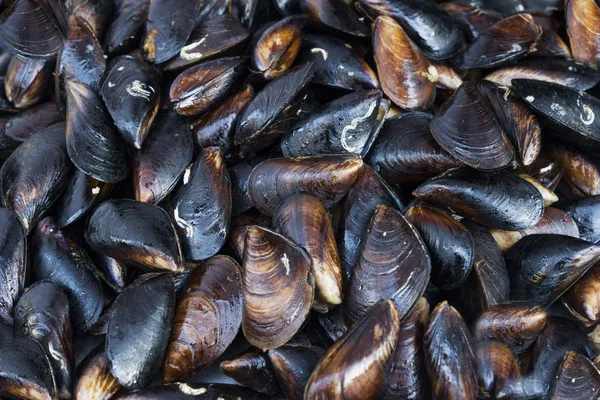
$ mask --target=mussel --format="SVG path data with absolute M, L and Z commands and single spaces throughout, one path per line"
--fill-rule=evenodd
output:
M 57 225 L 61 228 L 72 224 L 81 218 L 110 193 L 113 186 L 100 181 L 89 176 L 77 169 L 72 179 L 60 198 L 56 203 L 54 208 L 58 211 L 55 215 Z
M 35 104 L 40 102 L 45 95 L 52 76 L 53 64 L 49 61 L 30 59 L 22 59 L 15 56 L 10 61 L 6 74 L 4 84 L 7 99 L 18 109 L 27 108 Z
M 78 368 L 77 375 L 77 379 L 74 385 L 74 399 L 77 400 L 109 400 L 121 387 L 116 379 L 111 374 L 103 342 L 102 346 L 92 351 L 81 363 Z
M 600 225 L 598 225 L 598 219 L 600 216 L 597 214 L 600 210 L 600 196 L 592 196 L 576 201 L 570 202 L 563 207 L 564 211 L 572 218 L 577 227 L 581 238 L 590 242 L 598 244 L 600 241 Z
M 278 381 L 287 399 L 294 400 L 303 400 L 305 388 L 310 376 L 320 358 L 324 352 L 324 349 L 314 346 L 284 346 L 268 351 L 268 356 Z
M 490 340 L 477 343 L 475 348 L 478 364 L 478 371 L 480 392 L 486 397 L 494 396 L 502 390 L 507 381 L 512 381 L 521 377 L 520 366 L 515 356 L 510 348 L 506 345 L 500 342 Z
M 599 21 L 600 23 L 600 7 L 595 0 L 567 0 L 565 3 L 565 16 L 567 27 L 567 32 L 570 40 L 571 50 L 575 60 L 589 65 L 595 68 L 598 64 L 600 57 L 599 45 L 600 43 L 600 33 L 596 28 Z
M 259 393 L 271 396 L 275 396 L 281 393 L 281 389 L 267 355 L 263 353 L 253 351 L 238 356 L 233 359 L 221 362 L 220 367 L 223 373 L 245 386 L 250 388 Z
M 591 267 L 589 271 L 578 280 L 562 297 L 562 302 L 573 315 L 585 326 L 591 326 L 600 321 L 600 299 L 597 293 L 599 293 L 598 288 L 600 285 L 600 270 L 597 263 Z
M 569 351 L 565 356 L 558 370 L 556 379 L 550 395 L 552 399 L 588 399 L 598 397 L 600 390 L 600 370 L 591 360 L 584 356 L 573 351 Z
M 139 42 L 143 26 L 146 22 L 148 15 L 150 0 L 123 0 L 116 3 L 116 17 L 108 28 L 104 41 L 104 46 L 108 55 L 113 56 L 131 51 Z
M 26 276 L 27 260 L 27 245 L 26 232 L 15 214 L 6 208 L 0 208 L 0 254 L 0 321 L 11 325 L 13 321 L 13 310 L 24 289 Z

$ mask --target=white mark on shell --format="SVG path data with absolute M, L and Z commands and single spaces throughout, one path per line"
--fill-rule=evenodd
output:
M 205 36 L 199 40 L 183 47 L 180 51 L 180 57 L 185 60 L 195 60 L 200 58 L 204 55 L 203 54 L 196 52 L 190 51 L 192 50 L 196 47 L 200 45 L 205 41 L 207 37 Z
M 559 113 L 562 116 L 566 115 L 566 111 L 565 110 L 561 105 L 557 103 L 553 103 L 552 105 L 551 103 L 551 109 L 555 112 Z
M 528 96 L 527 95 L 526 100 L 531 103 L 535 100 L 534 96 Z
M 383 233 L 384 238 L 385 237 L 387 236 L 387 232 L 385 230 Z
M 591 125 L 594 121 L 595 119 L 595 115 L 592 109 L 586 104 L 585 105 L 584 103 L 583 108 L 585 115 L 581 114 L 580 113 L 580 118 L 583 123 L 587 126 Z
M 348 74 L 350 76 L 354 76 L 354 72 L 349 71 Z
M 511 93 L 510 88 L 506 87 L 505 86 L 505 91 L 503 97 L 505 101 L 507 101 L 510 94 Z
M 94 48 L 91 44 L 88 44 L 86 47 L 86 51 L 90 53 L 93 52 Z
M 350 44 L 346 43 L 345 42 L 345 47 L 350 48 L 348 49 L 353 49 L 353 48 Z
M 117 71 L 119 71 L 119 72 L 124 70 L 124 67 L 122 66 L 118 68 Z
M 185 394 L 193 396 L 205 394 L 207 391 L 207 389 L 203 387 L 196 389 L 184 383 L 180 383 L 179 386 L 179 390 Z
M 289 258 L 288 258 L 286 253 L 284 253 L 283 258 L 282 256 L 281 260 L 283 264 L 286 269 L 286 276 L 289 275 L 290 271 L 290 263 Z
M 193 226 L 179 216 L 179 203 L 174 210 L 174 219 L 178 226 L 185 230 L 186 236 L 188 237 L 192 237 L 193 235 Z
M 316 54 L 316 53 L 320 53 L 323 57 L 324 60 L 327 60 L 328 56 L 328 52 L 324 49 L 320 48 L 312 48 L 311 51 L 311 53 Z
M 150 96 L 154 90 L 153 88 L 143 83 L 138 80 L 135 80 L 128 85 L 127 84 L 126 90 L 128 94 L 134 97 L 141 97 L 150 102 Z
M 111 88 L 115 86 L 117 85 L 111 82 L 108 82 L 108 87 Z
M 100 191 L 100 187 L 96 187 L 92 188 L 92 194 L 97 195 Z
M 353 147 L 348 143 L 348 139 L 352 139 L 352 135 L 348 135 L 349 131 L 355 130 L 360 122 L 361 122 L 368 118 L 374 111 L 377 105 L 377 102 L 372 102 L 367 112 L 364 116 L 355 118 L 352 120 L 350 124 L 345 126 L 342 131 L 340 139 L 343 148 L 350 153 L 355 153 L 358 149 L 358 147 Z
M 183 178 L 183 183 L 184 185 L 188 184 L 191 172 L 191 168 L 186 168 L 185 171 Z

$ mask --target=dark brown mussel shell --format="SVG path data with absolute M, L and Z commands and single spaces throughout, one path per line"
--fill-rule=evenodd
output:
M 544 11 L 532 13 L 534 21 L 542 30 L 542 34 L 535 46 L 533 53 L 539 56 L 560 58 L 571 60 L 572 58 L 571 52 L 569 47 L 565 42 L 559 32 L 562 27 L 554 15 L 548 10 L 544 10 Z M 552 11 L 556 12 L 557 8 Z
M 563 206 L 563 210 L 572 217 L 579 230 L 580 236 L 583 239 L 597 244 L 600 243 L 600 196 L 592 196 L 577 201 L 571 202 Z
M 600 43 L 600 33 L 597 28 L 600 23 L 600 5 L 594 0 L 565 0 L 565 18 L 567 26 L 567 32 L 570 40 L 571 50 L 574 60 L 580 62 L 587 64 L 595 69 L 600 59 L 600 51 L 598 50 Z
M 240 266 L 232 259 L 225 256 L 215 256 L 194 269 L 188 279 L 183 290 L 183 295 L 176 309 L 170 340 L 167 350 L 163 375 L 163 383 L 185 382 L 193 375 L 218 359 L 232 342 L 240 328 L 242 316 L 242 276 Z
M 343 0 L 302 0 L 301 4 L 304 11 L 315 24 L 321 27 L 344 33 L 351 36 L 365 37 L 369 37 L 369 26 L 364 22 L 365 18 L 360 15 L 351 3 L 346 2 Z
M 8 120 L 4 126 L 4 134 L 8 137 L 18 142 L 25 141 L 35 134 L 64 119 L 60 112 L 56 102 L 52 101 L 48 101 L 32 107 L 13 116 Z
M 549 149 L 552 156 L 563 168 L 563 173 L 559 188 L 562 194 L 569 199 L 583 199 L 592 196 L 600 195 L 600 169 L 588 154 L 566 146 L 561 146 L 557 144 L 553 144 Z
M 106 353 L 111 373 L 122 386 L 131 389 L 138 389 L 148 386 L 156 373 L 160 370 L 168 343 L 175 305 L 175 293 L 173 279 L 170 274 L 146 274 L 124 289 L 117 297 L 112 305 L 106 341 Z
M 384 387 L 383 382 L 396 347 L 400 326 L 400 317 L 392 301 L 385 301 L 381 300 L 371 308 L 367 314 L 327 350 L 312 373 L 306 388 L 305 397 L 310 399 L 341 398 L 348 400 L 356 400 L 379 399 Z M 358 367 L 362 372 L 361 374 L 354 374 Z
M 452 157 L 440 147 L 431 134 L 430 127 L 432 116 L 421 112 L 408 112 L 386 120 L 370 151 L 367 159 L 369 164 L 388 182 L 395 184 L 402 184 L 419 182 L 437 175 L 448 169 L 459 166 L 460 162 Z
M 531 184 L 525 180 L 505 170 L 495 171 L 482 171 L 463 167 L 450 170 L 439 176 L 426 181 L 414 191 L 414 195 L 419 199 L 467 218 L 490 227 L 508 230 L 519 230 L 531 227 L 541 219 L 544 209 L 544 200 L 538 190 Z
M 471 82 L 464 82 L 448 100 L 442 104 L 431 122 L 431 133 L 440 146 L 457 159 L 473 168 L 487 170 L 502 168 L 509 164 L 514 156 L 514 151 L 510 141 L 489 100 L 476 84 Z
M 525 351 L 535 341 L 546 325 L 547 319 L 547 315 L 542 307 L 524 302 L 509 302 L 496 305 L 485 311 L 480 315 L 475 324 L 473 331 L 474 336 L 478 341 L 493 340 L 508 345 L 515 354 L 519 354 Z
M 160 96 L 160 74 L 156 69 L 137 57 L 129 56 L 121 56 L 112 61 L 100 91 L 103 100 L 107 110 L 125 142 L 137 149 L 141 148 L 159 108 Z
M 553 154 L 550 154 L 547 150 L 546 146 L 542 146 L 542 150 L 534 162 L 528 166 L 519 168 L 516 170 L 520 173 L 524 173 L 530 176 L 538 182 L 553 191 L 558 187 L 564 171 L 563 165 L 556 160 Z
M 474 246 L 472 236 L 466 227 L 446 213 L 440 210 L 424 204 L 419 204 L 408 209 L 405 214 L 407 220 L 414 225 L 426 245 L 431 257 L 431 271 L 430 282 L 438 288 L 445 290 L 452 290 L 458 288 L 467 278 L 471 270 L 474 258 Z
M 600 296 L 597 294 L 600 293 L 600 264 L 596 263 L 591 267 L 589 271 L 578 280 L 562 297 L 562 302 L 567 308 L 581 323 L 587 327 L 595 325 L 600 319 Z
M 431 314 L 429 323 L 423 337 L 423 344 L 426 368 L 431 382 L 432 392 L 435 398 L 442 400 L 460 399 L 469 399 L 473 400 L 477 397 L 478 387 L 477 362 L 473 340 L 463 319 L 456 309 L 444 301 L 436 306 Z
M 268 83 L 249 103 L 238 119 L 234 139 L 235 144 L 240 147 L 243 152 L 250 153 L 259 151 L 268 147 L 276 142 L 283 134 L 288 132 L 290 121 L 295 118 L 303 100 L 306 88 L 312 77 L 312 63 L 306 63 L 291 70 L 282 76 Z
M 78 367 L 77 374 L 77 379 L 74 385 L 74 400 L 109 400 L 121 387 L 116 379 L 111 374 L 103 342 L 102 346 L 91 352 L 81 363 Z
M 565 355 L 561 364 L 558 370 L 556 379 L 551 393 L 550 398 L 554 400 L 571 399 L 587 399 L 598 398 L 600 391 L 600 371 L 596 365 L 588 358 L 575 352 L 571 351 Z
M 344 314 L 348 322 L 353 323 L 365 315 L 369 308 L 380 299 L 392 299 L 402 319 L 407 314 L 414 304 L 423 294 L 427 285 L 431 269 L 431 262 L 427 247 L 416 230 L 399 211 L 384 205 L 380 205 L 376 209 L 361 245 L 361 249 L 345 292 L 344 303 Z
M 250 226 L 246 233 L 243 268 L 243 307 L 242 328 L 245 336 L 251 344 L 264 350 L 278 347 L 289 341 L 304 323 L 310 311 L 314 295 L 314 280 L 310 273 L 310 259 L 302 249 L 278 234 L 256 226 Z
M 557 234 L 566 235 L 574 237 L 580 237 L 580 231 L 576 222 L 568 213 L 553 207 L 546 207 L 543 215 L 539 222 L 527 229 L 516 231 L 510 231 L 498 229 L 490 229 L 490 233 L 494 238 L 503 252 L 509 249 L 522 238 L 534 234 Z
M 0 15 L 0 45 L 14 54 L 34 58 L 49 58 L 56 54 L 62 47 L 68 29 L 67 24 L 67 11 L 63 1 L 57 0 L 40 1 L 36 0 L 10 0 L 3 3 Z
M 401 323 L 396 348 L 392 359 L 390 368 L 384 379 L 384 392 L 381 399 L 388 400 L 396 399 L 423 400 L 430 398 L 430 386 L 427 375 L 422 344 L 423 336 L 429 317 L 429 305 L 423 297 L 417 301 L 408 315 Z
M 74 15 L 85 20 L 98 40 L 102 41 L 110 23 L 111 23 L 115 6 L 113 2 L 106 0 L 74 0 L 70 2 L 71 8 L 70 15 Z
M 58 123 L 34 135 L 18 147 L 4 163 L 0 172 L 2 205 L 16 213 L 26 232 L 30 231 L 55 201 L 67 185 L 72 165 L 69 159 L 65 143 L 65 123 Z
M 14 322 L 15 332 L 36 340 L 47 351 L 54 375 L 59 399 L 71 399 L 71 388 L 74 375 L 74 358 L 72 344 L 72 330 L 67 297 L 61 288 L 50 282 L 38 281 L 27 289 L 20 299 L 15 309 L 15 318 Z
M 173 272 L 183 270 L 182 255 L 177 232 L 168 214 L 158 206 L 126 199 L 104 201 L 92 213 L 87 223 L 85 234 L 86 240 L 92 249 L 107 256 L 126 262 L 134 262 L 151 268 Z
M 239 79 L 245 71 L 246 65 L 245 59 L 240 57 L 229 57 L 205 62 L 188 68 L 178 75 L 171 85 L 169 94 L 171 102 L 174 102 L 174 110 L 178 113 L 185 116 L 201 114 L 209 110 L 224 99 L 227 94 L 232 90 Z
M 149 61 L 158 64 L 167 61 L 179 53 L 181 49 L 186 43 L 194 27 L 201 8 L 202 3 L 196 0 L 151 0 L 149 7 L 148 16 L 145 35 L 142 41 L 142 48 L 144 53 L 144 57 Z
M 220 147 L 207 147 L 202 150 L 197 158 L 184 174 L 182 184 L 176 188 L 167 203 L 167 208 L 172 217 L 178 232 L 184 257 L 188 260 L 203 260 L 215 255 L 225 243 L 228 233 L 231 216 L 231 184 Z
M 267 27 L 256 39 L 252 52 L 251 65 L 252 70 L 260 74 L 266 79 L 272 79 L 281 75 L 291 67 L 300 49 L 302 39 L 301 33 L 306 21 L 305 16 L 289 16 L 278 21 Z
M 526 236 L 505 253 L 506 262 L 511 280 L 511 300 L 525 300 L 543 306 L 548 306 L 569 289 L 600 257 L 600 247 L 581 239 L 563 235 L 545 234 Z
M 411 40 L 399 24 L 392 17 L 382 16 L 375 21 L 373 28 L 373 41 L 374 55 L 381 87 L 390 100 L 403 109 L 412 110 L 426 109 L 432 104 L 435 98 L 435 84 L 428 75 L 429 62 L 425 56 Z
M 143 390 L 128 393 L 124 392 L 118 394 L 110 399 L 113 400 L 162 400 L 166 399 L 171 400 L 236 400 L 240 399 L 247 400 L 269 400 L 273 397 L 261 395 L 251 390 L 237 385 L 223 384 L 206 384 L 192 386 L 182 383 L 169 385 L 159 386 L 153 386 Z
M 365 8 L 372 15 L 386 15 L 392 17 L 399 22 L 410 36 L 429 58 L 436 60 L 446 60 L 457 54 L 463 45 L 464 35 L 459 25 L 452 15 L 431 0 L 360 0 L 361 8 Z
M 353 155 L 324 155 L 319 156 L 273 159 L 264 161 L 254 168 L 249 181 L 249 194 L 256 208 L 267 215 L 272 215 L 283 203 L 287 198 L 297 193 L 305 193 L 315 196 L 324 203 L 325 207 L 331 207 L 343 198 L 357 178 L 363 164 L 361 159 Z
M 315 296 L 319 301 L 332 305 L 340 304 L 342 300 L 342 272 L 332 226 L 327 210 L 318 199 L 310 195 L 298 194 L 287 199 L 274 215 L 272 225 L 275 231 L 305 249 L 311 261 L 311 270 L 315 280 Z
M 485 79 L 494 82 L 499 85 L 510 87 L 513 79 L 526 79 L 543 81 L 558 84 L 580 90 L 587 90 L 592 88 L 600 82 L 600 73 L 594 69 L 583 64 L 569 60 L 555 58 L 528 58 L 513 65 L 508 65 L 496 70 L 485 76 Z
M 327 36 L 308 34 L 302 36 L 302 45 L 297 59 L 300 63 L 313 62 L 314 76 L 312 82 L 326 86 L 350 90 L 371 89 L 379 89 L 379 82 L 376 74 L 362 56 L 354 49 L 352 45 L 338 38 Z
M 234 17 L 227 15 L 219 15 L 214 17 L 206 19 L 199 25 L 194 28 L 185 46 L 181 48 L 179 55 L 164 64 L 164 70 L 167 71 L 180 69 L 207 59 L 213 56 L 223 53 L 248 39 L 249 33 L 243 25 Z
M 480 395 L 483 391 L 483 395 L 487 398 L 495 395 L 502 390 L 507 381 L 521 378 L 520 366 L 510 347 L 500 342 L 490 340 L 477 343 L 475 348 L 478 364 L 478 371 Z
M 7 99 L 18 109 L 22 109 L 27 108 L 41 101 L 46 94 L 48 88 L 52 77 L 53 63 L 50 61 L 31 59 L 22 59 L 16 56 L 10 61 L 6 74 L 4 84 Z
M 250 388 L 255 391 L 270 396 L 275 396 L 281 393 L 281 389 L 278 383 L 272 366 L 266 355 L 259 352 L 251 352 L 240 355 L 233 359 L 221 362 L 220 367 L 223 373 L 245 386 Z
M 253 208 L 246 212 L 233 218 L 232 218 L 230 230 L 230 246 L 233 253 L 239 262 L 242 263 L 244 257 L 245 239 L 246 233 L 250 226 L 256 225 L 265 228 L 270 227 L 271 219 L 270 217 L 257 211 L 257 210 Z
M 311 374 L 318 362 L 324 351 L 322 348 L 313 346 L 283 346 L 268 351 L 268 355 L 274 370 L 276 376 L 287 399 L 294 400 L 303 400 L 305 388 Z
M 478 7 L 481 5 L 476 2 L 471 2 L 473 5 L 455 1 L 451 1 L 441 3 L 440 6 L 454 17 L 456 21 L 462 24 L 465 35 L 468 42 L 471 42 L 478 37 L 483 32 L 491 26 L 502 19 L 502 15 L 493 10 Z
M 32 236 L 32 275 L 37 280 L 47 280 L 57 285 L 63 289 L 68 297 L 73 328 L 77 332 L 88 332 L 99 319 L 104 305 L 104 295 L 101 281 L 96 276 L 96 268 L 88 255 L 75 239 L 59 229 L 52 218 L 48 217 L 39 222 Z
M 3 243 L 0 247 L 0 323 L 12 324 L 13 318 L 13 310 L 24 289 L 26 276 L 27 256 L 27 246 L 26 233 L 16 215 L 6 208 L 0 208 L 0 243 Z
M 281 141 L 281 146 L 284 156 L 289 157 L 307 156 L 322 154 L 354 154 L 361 155 L 366 153 L 375 139 L 374 135 L 378 133 L 375 129 L 377 121 L 378 111 L 382 96 L 381 90 L 374 90 L 366 92 L 354 92 L 336 99 L 311 114 L 305 119 L 297 124 Z
M 55 400 L 57 396 L 53 373 L 45 351 L 41 345 L 32 339 L 25 337 L 17 336 L 8 340 L 0 341 L 0 374 L 0 394 L 14 397 L 19 399 L 36 400 Z
M 104 46 L 108 55 L 113 56 L 131 51 L 139 42 L 141 35 L 142 28 L 146 22 L 148 15 L 150 0 L 121 0 L 116 3 L 115 18 L 112 22 L 107 31 L 104 41 Z
M 191 124 L 191 128 L 198 148 L 202 148 L 212 146 L 220 146 L 225 156 L 233 152 L 234 144 L 234 134 L 237 123 L 240 116 L 255 94 L 252 86 L 246 85 L 242 90 L 232 95 L 217 107 L 202 116 Z
M 71 160 L 81 171 L 94 178 L 107 183 L 115 183 L 125 179 L 129 175 L 126 149 L 106 111 L 98 94 L 90 87 L 84 84 L 72 81 L 67 81 L 67 112 L 66 135 L 68 153 Z
M 194 147 L 189 125 L 184 118 L 173 112 L 165 112 L 159 114 L 153 124 L 141 150 L 135 152 L 133 159 L 133 184 L 136 200 L 153 204 L 161 202 L 175 187 L 180 178 L 192 160 Z

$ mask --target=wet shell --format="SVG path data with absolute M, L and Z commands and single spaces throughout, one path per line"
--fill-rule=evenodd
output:
M 243 268 L 243 311 L 242 328 L 245 336 L 251 344 L 264 350 L 279 347 L 291 339 L 300 328 L 308 316 L 314 295 L 314 281 L 310 273 L 310 259 L 302 249 L 278 234 L 256 226 L 252 226 L 247 229 Z
M 369 36 L 369 28 L 364 22 L 364 17 L 361 17 L 353 5 L 342 0 L 303 0 L 302 6 L 304 10 L 309 16 L 313 22 L 323 27 L 342 32 L 346 34 L 361 37 L 365 37 Z
M 320 358 L 324 352 L 323 348 L 312 346 L 313 347 L 297 346 L 282 346 L 282 347 L 268 351 L 268 355 L 278 380 L 287 399 L 294 400 L 302 400 L 304 396 L 305 387 L 308 382 L 311 373 L 315 368 Z
M 138 389 L 149 385 L 154 375 L 160 370 L 169 339 L 169 334 L 175 306 L 175 292 L 172 277 L 168 274 L 147 274 L 129 286 L 119 294 L 112 305 L 106 341 L 106 353 L 111 373 L 122 386 L 131 389 Z
M 600 320 L 600 296 L 598 296 L 600 285 L 600 271 L 599 264 L 597 263 L 592 266 L 588 272 L 584 275 L 563 295 L 562 299 L 563 303 L 574 316 L 586 326 L 592 326 Z
M 571 49 L 574 60 L 587 64 L 595 68 L 600 60 L 600 53 L 599 49 L 600 43 L 600 32 L 598 28 L 600 21 L 600 7 L 596 1 L 592 0 L 569 0 L 565 2 L 565 18 L 567 26 L 567 31 L 570 41 Z
M 15 141 L 21 142 L 26 140 L 35 134 L 64 119 L 59 110 L 55 101 L 48 101 L 32 107 L 15 115 L 8 120 L 4 126 L 4 134 Z
M 518 172 L 527 174 L 550 190 L 556 190 L 561 179 L 564 171 L 563 165 L 556 160 L 554 156 L 547 151 L 546 146 L 543 146 L 541 152 L 533 163 L 526 167 L 520 168 L 519 167 Z
M 90 27 L 97 38 L 102 41 L 109 25 L 112 20 L 114 8 L 115 5 L 109 1 L 101 0 L 73 0 L 71 3 L 71 15 L 74 15 L 85 20 Z
M 101 278 L 113 289 L 117 292 L 122 291 L 129 281 L 128 276 L 128 271 L 126 263 L 96 252 L 88 248 L 90 256 L 97 267 Z
M 485 341 L 476 344 L 475 349 L 478 362 L 478 367 L 479 385 L 480 389 L 486 397 L 497 393 L 502 390 L 507 381 L 521 378 L 519 363 L 510 348 L 501 342 L 493 341 Z
M 570 351 L 565 355 L 557 373 L 557 377 L 552 390 L 550 398 L 554 400 L 565 399 L 588 399 L 597 398 L 600 392 L 600 371 L 596 365 L 588 358 L 573 351 Z
M 582 239 L 598 244 L 600 241 L 600 196 L 593 196 L 569 203 L 563 207 L 564 211 L 571 216 L 577 226 Z
M 600 195 L 600 169 L 590 156 L 573 148 L 554 144 L 549 149 L 552 156 L 563 168 L 563 172 L 560 184 L 560 188 L 563 193 L 571 199 L 583 199 L 589 196 Z
M 252 159 L 251 162 L 240 162 L 227 169 L 231 179 L 232 191 L 232 215 L 234 216 L 239 215 L 253 208 L 254 206 L 248 192 L 249 177 L 255 165 L 262 161 L 259 159 Z
M 454 16 L 456 20 L 466 26 L 468 29 L 465 34 L 467 41 L 471 42 L 475 39 L 480 36 L 480 34 L 494 24 L 502 19 L 502 15 L 495 11 L 485 8 L 478 8 L 480 2 L 470 2 L 475 5 L 464 4 L 460 2 L 442 2 L 440 6 Z
M 245 386 L 250 388 L 255 391 L 270 396 L 275 396 L 281 393 L 281 389 L 276 379 L 275 373 L 268 359 L 266 354 L 255 352 L 250 352 L 239 356 L 233 359 L 221 362 L 220 367 L 223 373 Z
M 431 105 L 435 97 L 435 85 L 427 76 L 429 64 L 428 60 L 411 40 L 399 24 L 390 17 L 382 16 L 375 21 L 373 29 L 373 40 L 374 56 L 382 90 L 395 104 L 404 109 L 412 110 L 425 109 Z
M 109 200 L 102 203 L 96 208 L 89 218 L 85 231 L 85 236 L 88 244 L 96 251 L 110 257 L 127 262 L 134 262 L 151 268 L 173 272 L 183 269 L 182 255 L 176 230 L 167 213 L 158 206 L 126 199 Z
M 142 28 L 146 21 L 148 15 L 150 0 L 122 0 L 116 3 L 116 7 L 115 13 L 116 17 L 108 28 L 104 42 L 104 46 L 108 55 L 113 56 L 131 51 L 139 42 Z
M 400 326 L 400 318 L 394 304 L 389 300 L 379 302 L 370 309 L 368 314 L 356 324 L 327 350 L 312 373 L 306 388 L 305 397 L 310 399 L 317 398 L 321 399 L 342 398 L 349 400 L 357 400 L 378 399 L 383 390 L 383 380 L 390 364 L 397 343 Z M 353 374 L 358 369 L 364 372 L 360 374 Z
M 3 243 L 0 247 L 0 321 L 12 325 L 13 319 L 13 310 L 24 289 L 26 275 L 27 257 L 27 243 L 26 234 L 16 215 L 7 209 L 0 207 L 0 243 Z
M 103 343 L 102 348 L 99 348 L 88 355 L 81 363 L 78 368 L 77 380 L 74 385 L 74 400 L 108 400 L 121 388 L 116 379 L 111 374 Z
M 259 212 L 255 209 L 252 209 L 232 219 L 230 228 L 231 232 L 230 237 L 230 246 L 234 254 L 241 264 L 244 257 L 245 239 L 246 233 L 250 226 L 255 225 L 266 228 L 270 227 L 271 218 Z
M 39 102 L 45 95 L 51 80 L 53 68 L 53 63 L 49 61 L 30 59 L 22 59 L 15 56 L 11 60 L 7 69 L 4 84 L 7 99 L 18 109 L 22 109 L 27 108 Z

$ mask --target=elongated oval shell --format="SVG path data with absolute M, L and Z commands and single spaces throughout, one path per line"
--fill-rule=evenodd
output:
M 597 28 L 600 21 L 600 6 L 593 0 L 569 0 L 565 2 L 565 17 L 569 39 L 574 60 L 587 64 L 595 68 L 600 60 L 600 53 L 599 49 L 600 41 L 600 33 Z

